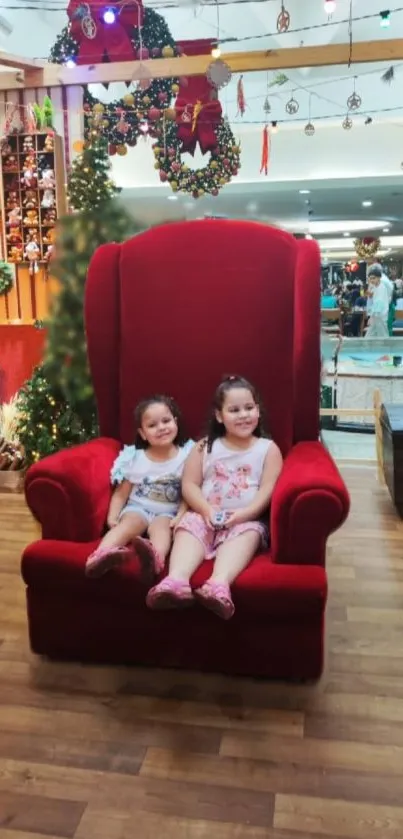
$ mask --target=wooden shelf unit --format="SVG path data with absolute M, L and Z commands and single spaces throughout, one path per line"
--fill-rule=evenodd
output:
M 40 132 L 32 134 L 11 134 L 2 141 L 1 160 L 1 196 L 3 251 L 6 261 L 17 263 L 27 262 L 25 254 L 27 244 L 30 240 L 30 231 L 36 231 L 39 250 L 38 261 L 46 261 L 46 256 L 52 241 L 52 231 L 58 218 L 66 213 L 65 174 L 63 144 L 61 136 L 52 134 L 53 150 L 46 150 L 45 146 L 50 134 Z M 53 194 L 53 205 L 44 207 L 46 187 L 42 183 L 42 174 L 47 169 L 53 170 L 54 186 L 47 189 Z M 24 178 L 24 162 L 31 153 L 36 176 L 30 185 Z M 36 211 L 37 219 L 28 220 L 29 209 Z M 11 222 L 10 215 L 14 209 L 18 209 L 18 218 Z M 50 210 L 54 211 L 54 219 L 49 220 Z M 28 148 L 28 144 L 32 146 L 32 152 Z M 52 197 L 48 191 L 47 198 Z

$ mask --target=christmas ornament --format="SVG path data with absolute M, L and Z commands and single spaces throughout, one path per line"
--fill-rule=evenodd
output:
M 348 113 L 342 123 L 342 126 L 344 130 L 349 130 L 353 127 L 353 123 L 351 117 L 350 119 Z
M 304 131 L 307 136 L 313 136 L 315 133 L 315 128 L 312 122 L 309 121 L 306 125 L 304 129 Z
M 231 70 L 228 64 L 220 59 L 217 59 L 208 66 L 206 73 L 208 79 L 211 85 L 217 89 L 224 87 L 228 84 L 231 79 Z
M 264 112 L 267 116 L 271 111 L 271 107 L 270 103 L 269 98 L 267 95 L 264 102 L 263 109 Z
M 70 22 L 69 35 L 78 45 L 78 52 L 69 56 L 74 59 L 76 64 L 88 64 L 101 63 L 106 55 L 109 61 L 128 61 L 136 59 L 131 38 L 132 30 L 142 25 L 144 17 L 144 11 L 140 0 L 131 0 L 119 8 L 119 13 L 113 25 L 105 25 L 103 14 L 105 10 L 96 0 L 89 0 L 86 4 L 80 0 L 70 0 L 67 11 Z
M 198 142 L 203 154 L 214 149 L 217 143 L 215 129 L 221 120 L 222 116 L 222 110 L 220 102 L 216 99 L 203 103 L 200 99 L 193 104 L 188 102 L 184 104 L 182 97 L 178 97 L 176 104 L 176 122 L 178 126 L 177 136 L 182 143 L 181 152 L 188 152 L 193 155 Z
M 374 257 L 378 251 L 381 243 L 379 238 L 371 237 L 367 237 L 354 240 L 354 246 L 358 257 L 363 260 L 367 260 Z
M 395 77 L 395 71 L 394 66 L 391 66 L 386 72 L 382 74 L 381 79 L 384 83 L 386 83 L 391 84 Z
M 287 32 L 290 26 L 290 13 L 286 10 L 283 1 L 281 4 L 281 10 L 278 16 L 277 21 L 277 29 L 278 33 L 282 33 Z
M 14 278 L 13 271 L 9 264 L 3 261 L 0 264 L 0 296 L 8 294 L 11 290 L 13 286 L 14 282 Z
M 285 109 L 288 114 L 293 115 L 297 113 L 299 109 L 299 104 L 297 100 L 296 100 L 293 95 L 290 100 L 286 103 Z
M 362 102 L 361 96 L 357 93 L 355 87 L 356 83 L 356 79 L 354 79 L 354 89 L 352 94 L 348 97 L 347 102 L 347 106 L 350 111 L 355 111 L 361 106 Z
M 270 144 L 270 136 L 267 124 L 265 125 L 263 130 L 262 149 L 261 164 L 260 171 L 260 175 L 263 171 L 267 177 L 268 171 L 269 158 Z
M 243 79 L 243 75 L 241 75 L 237 83 L 237 104 L 238 108 L 237 115 L 239 114 L 243 117 L 245 112 L 246 106 L 246 102 L 244 92 Z

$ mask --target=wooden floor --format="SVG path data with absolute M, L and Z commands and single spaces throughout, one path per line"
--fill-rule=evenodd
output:
M 373 469 L 363 467 L 344 470 L 354 500 L 350 522 L 332 539 L 328 557 L 330 588 L 326 674 L 317 686 L 294 686 L 170 672 L 80 666 L 41 661 L 30 654 L 27 639 L 23 584 L 19 576 L 19 553 L 36 531 L 21 497 L 0 495 L 0 839 L 39 839 L 43 837 L 73 837 L 77 839 L 329 839 L 403 839 L 403 525 L 396 516 L 385 490 L 377 486 Z

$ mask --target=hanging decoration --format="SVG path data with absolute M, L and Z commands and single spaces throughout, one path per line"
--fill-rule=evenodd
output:
M 238 108 L 237 115 L 240 114 L 243 118 L 246 108 L 246 104 L 244 92 L 243 75 L 241 75 L 237 83 L 237 104 Z
M 348 113 L 342 123 L 342 126 L 344 130 L 350 130 L 353 126 L 353 122 Z
M 78 51 L 74 56 L 76 64 L 89 64 L 100 63 L 104 61 L 126 61 L 135 60 L 137 56 L 131 37 L 133 29 L 141 26 L 143 22 L 144 12 L 141 2 L 130 0 L 125 3 L 120 0 L 116 4 L 118 13 L 111 22 L 106 18 L 105 10 L 100 3 L 93 0 L 86 2 L 82 0 L 70 0 L 67 11 L 70 22 L 70 34 L 78 46 Z
M 354 86 L 353 93 L 348 97 L 347 102 L 347 106 L 350 111 L 354 111 L 359 109 L 362 103 L 362 99 L 360 95 L 356 91 L 356 76 L 354 79 Z
M 315 133 L 315 128 L 311 120 L 311 96 L 310 94 L 309 99 L 309 115 L 308 122 L 305 126 L 304 131 L 306 135 L 310 137 L 314 135 Z
M 285 108 L 287 113 L 291 115 L 295 115 L 297 113 L 299 109 L 299 105 L 298 101 L 294 98 L 294 95 L 292 95 L 291 99 L 287 102 Z
M 266 115 L 270 114 L 271 110 L 271 108 L 270 101 L 268 96 L 266 96 L 263 106 L 263 110 Z
M 287 83 L 289 79 L 284 73 L 280 72 L 276 73 L 274 78 L 268 84 L 268 88 L 271 88 L 276 86 L 280 87 Z
M 1 260 L 0 265 L 0 296 L 8 294 L 11 290 L 13 286 L 14 282 L 14 275 L 11 266 L 7 263 Z
M 290 13 L 285 9 L 284 2 L 281 2 L 281 10 L 278 16 L 277 21 L 277 30 L 279 34 L 287 32 L 290 26 Z
M 382 82 L 389 84 L 391 84 L 393 80 L 394 82 L 395 76 L 395 71 L 394 66 L 390 66 L 388 70 L 383 73 L 381 77 Z
M 363 238 L 359 238 L 354 241 L 354 246 L 358 257 L 363 260 L 367 260 L 373 258 L 377 253 L 380 247 L 380 239 L 373 237 L 367 237 Z
M 110 154 L 124 154 L 127 150 L 126 146 L 135 146 L 138 138 L 142 133 L 140 127 L 147 119 L 150 123 L 149 134 L 153 136 L 153 125 L 169 107 L 173 96 L 177 94 L 179 88 L 176 79 L 154 79 L 149 78 L 141 81 L 121 98 L 108 103 L 103 103 L 86 89 L 84 93 L 84 109 L 87 115 L 85 122 L 85 133 L 88 134 L 89 119 L 97 113 L 102 113 L 102 134 L 108 141 Z M 136 23 L 131 27 L 130 35 L 132 50 L 131 59 L 144 59 L 169 58 L 180 54 L 180 48 L 176 44 L 163 17 L 151 8 L 142 9 L 141 0 L 136 0 Z M 51 51 L 50 58 L 52 63 L 65 64 L 71 60 L 79 62 L 81 44 L 73 36 L 74 29 L 71 21 L 57 39 Z M 100 5 L 91 0 L 89 7 L 94 18 L 100 10 Z M 115 24 L 106 24 L 101 21 L 100 26 L 121 35 L 121 29 L 115 29 Z M 131 70 L 128 63 L 128 77 L 130 80 Z M 125 12 L 131 8 L 130 4 L 124 7 Z M 124 12 L 118 15 L 119 21 Z
M 228 84 L 231 79 L 232 74 L 229 65 L 221 59 L 217 59 L 210 64 L 206 72 L 207 77 L 211 85 L 217 89 L 224 87 Z
M 266 177 L 268 174 L 269 159 L 270 147 L 270 137 L 269 130 L 267 125 L 265 125 L 263 130 L 262 145 L 262 153 L 261 160 L 260 175 L 263 171 Z

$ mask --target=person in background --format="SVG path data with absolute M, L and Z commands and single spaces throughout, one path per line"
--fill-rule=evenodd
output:
M 368 280 L 370 276 L 378 276 L 386 289 L 388 296 L 389 305 L 387 322 L 388 334 L 393 335 L 393 327 L 395 311 L 395 289 L 394 284 L 383 271 L 381 264 L 375 263 L 370 266 Z
M 368 293 L 370 300 L 370 315 L 368 328 L 366 334 L 366 338 L 371 338 L 380 337 L 384 338 L 389 336 L 388 325 L 388 319 L 390 300 L 387 284 L 382 282 L 381 275 L 379 273 L 380 266 L 376 265 L 370 267 L 368 277 L 369 288 Z
M 330 288 L 325 288 L 322 295 L 321 302 L 321 309 L 333 309 L 337 308 L 337 299 Z

